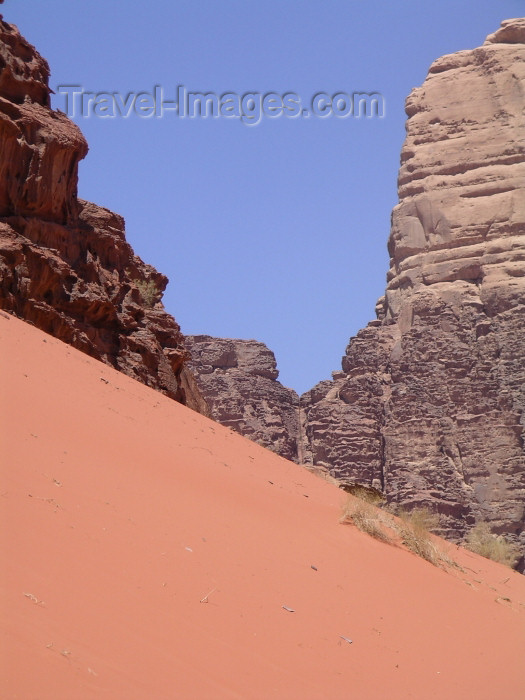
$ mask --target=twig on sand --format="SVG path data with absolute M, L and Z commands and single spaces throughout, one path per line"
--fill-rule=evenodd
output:
M 217 588 L 213 588 L 212 590 L 203 597 L 200 601 L 200 603 L 208 603 L 208 598 L 216 589 Z
M 44 601 L 37 598 L 37 597 L 30 593 L 24 593 L 25 597 L 30 599 L 33 603 L 37 605 L 43 606 L 45 605 Z

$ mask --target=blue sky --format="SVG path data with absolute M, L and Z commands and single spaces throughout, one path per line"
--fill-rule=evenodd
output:
M 264 118 L 254 127 L 235 119 L 181 119 L 169 112 L 161 118 L 76 116 L 91 149 L 80 167 L 79 195 L 124 215 L 128 239 L 137 254 L 171 279 L 163 301 L 186 333 L 259 339 L 275 351 L 282 383 L 303 392 L 338 369 L 349 338 L 374 317 L 375 300 L 383 294 L 388 263 L 386 247 L 392 207 L 397 203 L 396 181 L 405 123 L 404 100 L 412 88 L 422 83 L 433 60 L 444 54 L 477 46 L 507 18 L 525 15 L 525 0 L 380 0 L 152 0 L 145 2 L 94 0 L 86 3 L 67 0 L 7 0 L 0 10 L 50 62 L 52 88 L 71 83 L 94 93 L 152 92 L 155 85 L 161 85 L 169 99 L 182 84 L 190 91 L 222 93 L 297 93 L 306 104 L 315 93 L 380 92 L 386 102 L 384 118 Z M 53 105 L 65 111 L 65 97 L 57 94 Z

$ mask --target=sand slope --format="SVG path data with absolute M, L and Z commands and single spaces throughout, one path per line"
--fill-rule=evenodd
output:
M 0 576 L 2 604 L 0 695 L 3 699 L 73 700 L 93 698 L 127 700 L 254 698 L 459 699 L 509 700 L 525 697 L 525 577 L 447 544 L 464 571 L 443 572 L 407 551 L 378 542 L 339 521 L 344 493 L 304 470 L 12 317 L 0 312 L 2 469 L 0 487 L 2 571 Z

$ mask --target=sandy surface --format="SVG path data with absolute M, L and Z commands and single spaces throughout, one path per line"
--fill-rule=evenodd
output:
M 323 480 L 20 321 L 0 312 L 2 469 L 0 487 L 2 568 L 0 577 L 2 607 L 0 689 L 1 699 L 76 700 L 91 698 L 126 700 L 257 698 L 324 699 L 511 700 L 525 697 L 525 577 L 448 544 L 443 545 L 463 568 L 446 572 L 397 547 L 381 543 L 339 521 L 345 494 Z

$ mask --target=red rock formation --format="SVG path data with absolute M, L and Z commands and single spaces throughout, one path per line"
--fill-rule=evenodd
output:
M 525 547 L 525 92 L 525 19 L 509 20 L 479 48 L 445 56 L 434 62 L 422 87 L 413 90 L 407 100 L 407 136 L 402 152 L 398 186 L 400 202 L 393 211 L 389 248 L 391 262 L 386 293 L 377 306 L 378 318 L 352 338 L 334 381 L 321 383 L 301 398 L 310 460 L 328 467 L 333 475 L 350 482 L 381 487 L 389 502 L 429 506 L 442 515 L 443 534 L 458 539 L 478 520 L 488 520 L 496 533 L 504 533 Z
M 0 266 L 0 307 L 173 398 L 206 412 L 206 406 L 184 364 L 188 356 L 178 324 L 164 309 L 160 300 L 168 279 L 138 258 L 125 240 L 124 221 L 119 215 L 77 198 L 78 163 L 87 153 L 87 145 L 78 127 L 60 112 L 53 112 L 49 106 L 48 64 L 19 33 L 17 28 L 4 22 L 0 17 Z

